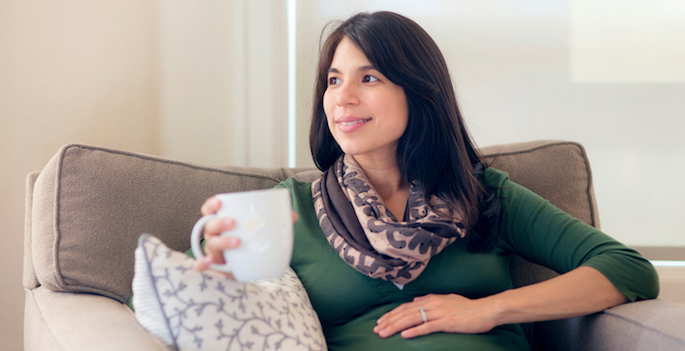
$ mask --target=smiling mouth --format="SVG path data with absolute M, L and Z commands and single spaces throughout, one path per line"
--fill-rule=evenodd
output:
M 359 120 L 347 122 L 337 122 L 340 124 L 344 126 L 350 126 L 361 123 L 367 122 L 371 120 L 372 119 L 361 119 L 363 120 Z

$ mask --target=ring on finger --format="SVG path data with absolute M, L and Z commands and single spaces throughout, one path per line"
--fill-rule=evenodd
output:
M 426 323 L 427 322 L 427 318 L 426 313 L 423 308 L 424 307 L 420 307 L 419 310 L 421 315 L 422 323 Z

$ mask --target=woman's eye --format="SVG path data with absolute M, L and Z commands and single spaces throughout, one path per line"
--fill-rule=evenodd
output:
M 329 77 L 328 80 L 328 85 L 334 85 L 339 84 L 340 80 L 339 78 L 335 77 Z
M 363 82 L 372 82 L 377 81 L 379 80 L 375 77 L 370 75 L 365 75 L 363 79 Z

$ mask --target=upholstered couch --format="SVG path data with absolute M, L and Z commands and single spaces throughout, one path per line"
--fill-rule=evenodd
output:
M 135 316 L 128 306 L 134 267 L 134 251 L 141 233 L 152 233 L 174 249 L 183 251 L 189 247 L 189 235 L 192 225 L 200 216 L 199 207 L 206 198 L 216 193 L 272 187 L 292 175 L 304 180 L 312 180 L 320 172 L 310 169 L 268 169 L 237 167 L 213 168 L 179 162 L 151 156 L 82 145 L 63 146 L 42 171 L 30 174 L 27 179 L 24 274 L 25 300 L 25 349 L 31 350 L 165 350 L 164 346 L 137 323 Z M 685 309 L 658 299 L 622 305 L 591 316 L 558 321 L 535 323 L 527 326 L 534 349 L 550 350 L 685 350 Z M 582 146 L 576 143 L 559 141 L 538 141 L 534 142 L 487 147 L 482 150 L 495 167 L 509 172 L 511 179 L 529 188 L 583 221 L 598 226 L 599 222 L 588 158 Z M 511 274 L 517 286 L 549 278 L 556 273 L 514 257 Z

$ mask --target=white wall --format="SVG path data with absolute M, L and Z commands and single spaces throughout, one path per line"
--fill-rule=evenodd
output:
M 159 112 L 160 154 L 178 160 L 209 165 L 285 166 L 287 161 L 285 130 L 287 122 L 287 42 L 285 2 L 278 0 L 214 0 L 198 1 L 167 0 L 158 2 L 159 22 L 157 61 Z
M 332 19 L 344 19 L 356 12 L 386 10 L 402 13 L 417 21 L 436 40 L 448 62 L 464 116 L 479 146 L 540 139 L 561 139 L 578 141 L 584 144 L 591 160 L 602 226 L 606 232 L 629 245 L 640 246 L 685 246 L 685 240 L 678 221 L 685 209 L 685 186 L 678 176 L 685 173 L 685 6 L 681 0 L 644 1 L 640 0 L 615 0 L 598 2 L 591 0 L 495 0 L 486 2 L 473 0 L 424 0 L 419 4 L 408 0 L 346 1 L 298 0 L 298 106 L 301 116 L 299 135 L 305 135 L 311 99 L 311 89 L 321 28 Z M 310 164 L 305 143 L 298 148 L 298 164 Z

